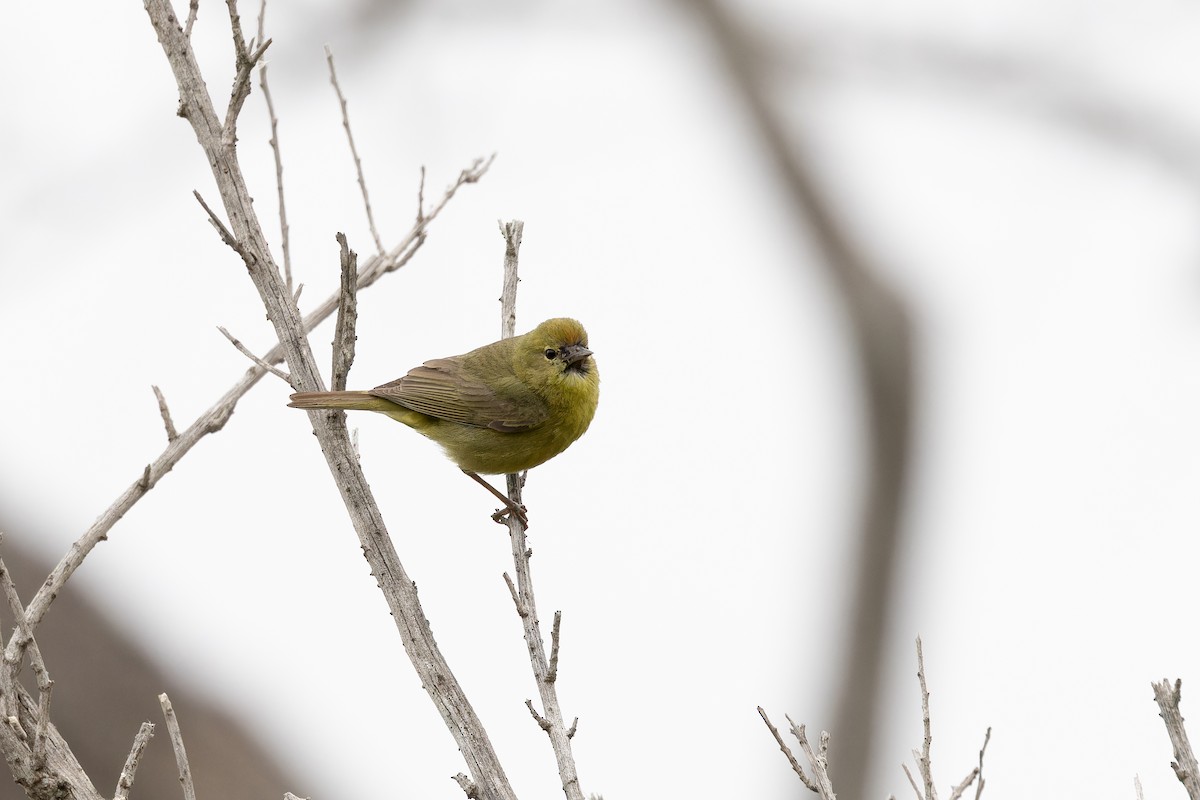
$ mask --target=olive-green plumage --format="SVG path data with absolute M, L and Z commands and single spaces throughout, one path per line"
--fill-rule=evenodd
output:
M 583 326 L 571 318 L 548 319 L 528 333 L 489 344 L 462 355 L 428 361 L 397 380 L 366 391 L 298 393 L 291 395 L 290 407 L 309 409 L 333 408 L 377 411 L 401 422 L 440 444 L 450 459 L 465 471 L 486 474 L 514 473 L 537 466 L 562 452 L 588 429 L 598 404 L 599 374 Z

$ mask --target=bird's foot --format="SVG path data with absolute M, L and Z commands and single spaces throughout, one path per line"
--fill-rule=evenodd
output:
M 514 514 L 524 528 L 528 529 L 529 525 L 527 513 L 527 508 L 522 504 L 513 503 L 512 501 L 507 501 L 506 508 L 498 509 L 492 516 L 493 521 L 502 524 L 507 524 L 510 514 Z

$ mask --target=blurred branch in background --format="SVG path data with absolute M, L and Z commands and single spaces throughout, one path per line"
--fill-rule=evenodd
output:
M 38 629 L 37 640 L 44 659 L 54 673 L 54 728 L 69 745 L 82 770 L 78 777 L 93 776 L 101 786 L 113 787 L 141 722 L 161 716 L 155 696 L 165 687 L 170 687 L 175 703 L 187 720 L 189 751 L 201 796 L 229 798 L 233 800 L 278 796 L 285 784 L 284 773 L 273 757 L 234 719 L 182 686 L 186 682 L 161 670 L 72 584 L 55 599 L 54 610 Z M 179 798 L 179 777 L 170 747 L 150 746 L 137 771 L 132 797 Z M 19 542 L 36 540 L 43 531 L 24 530 L 3 540 L 3 559 L 24 597 L 44 580 L 50 565 L 35 559 L 22 549 Z M 290 781 L 305 783 L 306 777 L 291 775 Z M 0 798 L 14 796 L 6 790 L 0 790 Z M 13 753 L 4 753 L 12 764 Z
M 786 129 L 767 92 L 760 49 L 743 24 L 720 0 L 696 0 L 689 4 L 710 34 L 719 56 L 757 128 L 767 156 L 809 231 L 847 318 L 866 402 L 864 423 L 870 450 L 864 455 L 868 471 L 858 536 L 857 564 L 852 582 L 852 609 L 844 629 L 850 632 L 832 730 L 835 746 L 834 779 L 844 800 L 861 799 L 872 758 L 872 740 L 880 690 L 881 661 L 886 641 L 888 610 L 894 587 L 913 413 L 913 367 L 911 322 L 902 299 L 878 275 L 832 209 L 813 178 L 800 137 Z
M 802 36 L 798 47 L 794 42 L 787 50 L 804 54 L 794 68 L 819 72 L 826 80 L 849 79 L 884 82 L 918 88 L 925 85 L 960 91 L 972 101 L 983 100 L 1064 127 L 1130 153 L 1141 154 L 1162 166 L 1168 173 L 1189 183 L 1195 192 L 1200 190 L 1200 132 L 1184 117 L 1146 103 L 1144 98 L 1126 96 L 1104 85 L 1099 76 L 1087 74 L 1036 52 L 1009 53 L 974 50 L 957 44 L 924 38 L 901 38 L 837 29 L 820 36 Z

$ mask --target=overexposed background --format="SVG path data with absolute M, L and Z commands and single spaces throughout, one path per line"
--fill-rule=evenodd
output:
M 567 715 L 582 718 L 575 745 L 584 790 L 611 797 L 774 797 L 801 791 L 753 708 L 826 727 L 837 680 L 863 456 L 858 388 L 840 310 L 704 31 L 683 2 L 274 3 L 268 10 L 270 83 L 280 121 L 294 269 L 309 306 L 337 286 L 337 230 L 364 256 L 373 250 L 321 48 L 332 46 L 385 246 L 410 228 L 422 164 L 430 201 L 475 157 L 499 153 L 490 173 L 451 202 L 412 264 L 360 295 L 355 387 L 377 386 L 428 358 L 459 353 L 498 337 L 502 245 L 496 219 L 525 219 L 517 329 L 563 314 L 585 321 L 603 375 L 601 408 L 587 437 L 529 477 L 534 573 L 544 622 L 565 612 L 559 690 Z M 944 791 L 969 771 L 988 725 L 987 796 L 1132 798 L 1135 773 L 1151 797 L 1181 797 L 1149 681 L 1182 676 L 1186 716 L 1200 675 L 1200 647 L 1191 633 L 1200 511 L 1200 275 L 1198 257 L 1200 10 L 1180 2 L 759 2 L 732 5 L 771 44 L 776 100 L 805 144 L 844 223 L 910 304 L 917 325 L 918 415 L 907 536 L 885 671 L 887 709 L 869 796 L 908 792 L 900 766 L 921 736 L 912 638 L 923 636 L 934 718 L 934 765 Z M 190 192 L 218 199 L 160 48 L 140 4 L 73 2 L 6 7 L 0 81 L 0 339 L 6 374 L 0 394 L 0 500 L 5 518 L 55 559 L 160 451 L 165 441 L 150 384 L 161 386 L 182 428 L 240 377 L 248 363 L 215 330 L 221 324 L 260 353 L 273 339 L 245 269 L 213 232 Z M 269 377 L 116 527 L 75 578 L 176 675 L 238 713 L 298 770 L 292 792 L 322 796 L 458 797 L 460 759 L 408 663 L 302 414 L 285 408 L 288 387 Z M 522 703 L 536 694 L 502 572 L 509 568 L 506 535 L 486 518 L 495 504 L 420 437 L 381 417 L 357 415 L 363 464 L 439 638 L 523 796 L 557 796 L 552 753 Z M 258 80 L 240 122 L 241 154 L 261 216 L 277 242 L 273 165 Z M 224 7 L 206 2 L 194 35 L 212 95 L 223 108 L 232 66 Z M 312 337 L 325 362 L 330 325 Z

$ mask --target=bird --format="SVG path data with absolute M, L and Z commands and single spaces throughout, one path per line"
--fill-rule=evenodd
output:
M 290 395 L 289 408 L 367 410 L 385 414 L 438 443 L 452 462 L 506 504 L 507 511 L 496 512 L 495 519 L 510 511 L 527 523 L 524 511 L 479 476 L 523 472 L 560 454 L 583 435 L 594 418 L 599 398 L 599 372 L 583 325 L 572 318 L 552 318 L 524 334 L 488 344 L 464 354 L 426 361 L 400 378 L 366 391 L 300 392 Z

